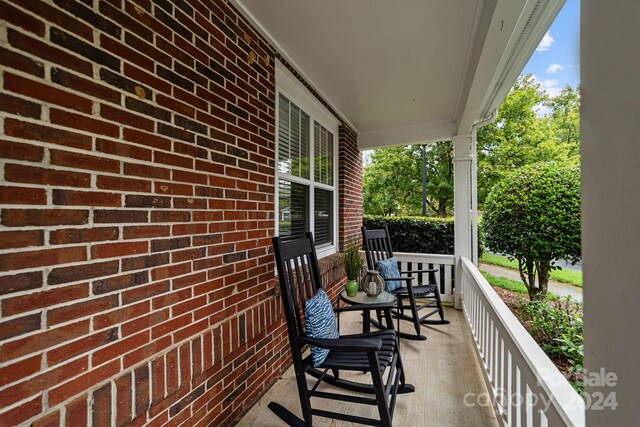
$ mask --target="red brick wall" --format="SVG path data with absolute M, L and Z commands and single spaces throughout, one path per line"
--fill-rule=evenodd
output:
M 339 230 L 340 240 L 340 247 L 342 251 L 348 243 L 357 243 L 361 242 L 362 211 L 362 155 L 357 146 L 357 134 L 348 125 L 344 124 L 340 127 L 339 136 L 339 183 L 340 189 L 339 196 L 340 218 Z
M 0 208 L 0 426 L 32 421 L 34 425 L 142 425 L 228 425 L 251 406 L 290 362 L 280 303 L 274 292 L 274 267 L 270 245 L 274 222 L 275 53 L 224 1 L 176 0 L 68 0 L 9 2 L 0 0 Z M 340 135 L 340 165 L 356 171 L 340 173 L 341 241 L 353 235 L 358 218 L 358 185 L 349 181 L 361 175 L 354 133 L 343 128 Z M 342 282 L 338 264 L 335 257 L 322 261 L 326 285 L 334 281 L 333 293 Z

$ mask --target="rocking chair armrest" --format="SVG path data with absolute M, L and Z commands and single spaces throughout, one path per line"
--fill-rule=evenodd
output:
M 385 282 L 390 281 L 407 281 L 409 282 L 413 280 L 413 278 L 409 277 L 398 277 L 392 278 L 394 277 L 389 277 L 387 278 L 383 278 L 383 279 Z
M 331 350 L 346 351 L 354 351 L 352 352 L 363 351 L 369 352 L 378 351 L 382 348 L 382 340 L 377 338 L 353 338 L 331 339 L 322 339 L 306 337 L 299 337 L 298 342 L 302 345 L 307 344 Z
M 430 273 L 439 271 L 439 269 L 434 268 L 432 269 L 415 270 L 409 271 L 404 271 L 400 273 L 402 274 L 421 273 Z

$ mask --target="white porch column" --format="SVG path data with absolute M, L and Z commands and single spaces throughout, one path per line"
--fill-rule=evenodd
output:
M 460 284 L 462 273 L 460 262 L 461 255 L 472 259 L 472 239 L 471 216 L 471 178 L 472 174 L 471 139 L 471 135 L 461 135 L 453 138 L 454 152 L 454 219 L 455 223 L 454 228 L 454 251 L 456 259 L 456 288 L 454 298 L 454 307 L 458 309 L 462 309 L 461 300 L 462 294 Z
M 598 0 L 581 0 L 581 94 L 582 217 L 584 282 L 584 365 L 590 373 L 606 372 L 615 374 L 617 378 L 609 383 L 584 387 L 592 407 L 586 413 L 586 426 L 624 426 L 637 425 L 640 418 L 640 339 L 638 333 L 640 322 L 640 118 L 640 94 L 638 42 L 640 38 L 640 3 L 636 0 L 619 0 L 611 3 Z M 611 392 L 618 405 L 614 410 L 607 403 Z M 604 393 L 605 400 L 597 406 L 596 393 Z M 602 383 L 608 377 L 597 376 Z

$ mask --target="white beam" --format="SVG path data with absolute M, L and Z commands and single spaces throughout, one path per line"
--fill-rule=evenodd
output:
M 640 38 L 640 5 L 637 0 L 619 0 L 613 3 L 596 0 L 581 0 L 580 46 L 582 107 L 581 112 L 582 209 L 584 285 L 584 359 L 586 369 L 591 373 L 599 373 L 601 369 L 616 376 L 616 385 L 587 386 L 585 391 L 589 394 L 591 407 L 586 411 L 587 426 L 624 426 L 637 425 L 640 418 L 640 368 L 640 340 L 637 333 L 640 323 L 640 273 L 638 267 L 640 256 L 640 123 L 640 84 L 638 77 L 640 58 L 637 45 Z M 615 410 L 607 404 L 613 402 L 609 395 L 619 404 Z

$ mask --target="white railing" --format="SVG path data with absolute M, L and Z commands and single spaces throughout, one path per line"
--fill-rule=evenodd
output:
M 515 426 L 583 426 L 585 422 L 585 405 L 581 398 L 499 297 L 469 259 L 461 257 L 462 276 L 459 280 L 463 294 L 463 309 L 475 340 L 475 345 L 493 405 L 498 419 L 502 425 Z
M 401 271 L 421 270 L 431 268 L 437 268 L 438 270 L 435 274 L 436 280 L 440 288 L 442 302 L 443 301 L 453 302 L 454 294 L 454 281 L 455 255 L 449 255 L 426 254 L 394 252 L 394 256 L 397 258 L 401 265 Z M 417 279 L 417 283 L 428 284 L 428 273 L 413 274 Z

